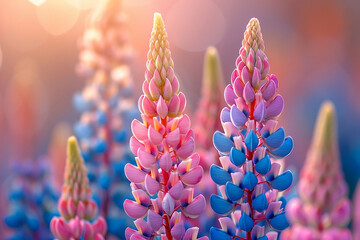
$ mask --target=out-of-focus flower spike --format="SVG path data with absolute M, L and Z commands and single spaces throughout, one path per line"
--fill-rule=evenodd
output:
M 53 235 L 60 239 L 77 239 L 82 238 L 92 240 L 99 239 L 95 237 L 98 234 L 105 236 L 107 227 L 104 219 L 100 217 L 91 226 L 88 221 L 93 219 L 97 212 L 95 203 L 90 198 L 91 191 L 84 163 L 77 141 L 75 137 L 71 137 L 68 139 L 67 150 L 67 157 L 64 178 L 64 183 L 62 189 L 62 194 L 59 200 L 59 210 L 61 217 L 54 217 L 50 224 Z
M 305 234 L 322 239 L 328 237 L 331 231 L 331 237 L 351 240 L 351 235 L 349 230 L 345 228 L 350 219 L 350 203 L 346 196 L 347 188 L 341 169 L 339 158 L 339 149 L 337 141 L 337 132 L 335 108 L 331 102 L 327 101 L 322 104 L 317 118 L 312 141 L 304 166 L 301 172 L 299 181 L 297 188 L 299 199 L 295 199 L 289 202 L 288 218 L 291 220 L 292 226 L 281 235 L 282 240 L 289 240 L 301 237 L 304 238 Z

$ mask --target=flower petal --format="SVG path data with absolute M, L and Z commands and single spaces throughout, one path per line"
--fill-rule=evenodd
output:
M 160 185 L 158 181 L 154 179 L 149 175 L 147 174 L 145 177 L 145 187 L 147 191 L 151 196 L 155 194 L 159 191 Z
M 124 209 L 127 215 L 130 217 L 135 219 L 142 218 L 145 216 L 148 210 L 148 207 L 146 207 L 128 199 L 127 198 L 124 202 Z
M 229 152 L 234 145 L 232 141 L 226 136 L 222 133 L 218 131 L 216 131 L 213 136 L 213 142 L 215 147 L 219 152 L 223 152 L 224 153 Z
M 187 185 L 190 186 L 197 185 L 195 184 L 199 183 L 202 177 L 203 173 L 203 168 L 200 166 L 196 166 L 196 167 L 187 172 L 183 175 L 180 177 L 182 182 Z
M 200 195 L 193 199 L 193 200 L 189 205 L 184 208 L 184 213 L 187 217 L 194 218 L 198 217 L 205 209 L 206 203 L 206 201 L 203 195 Z
M 217 195 L 212 194 L 210 198 L 210 203 L 211 207 L 215 213 L 223 215 L 226 215 L 230 213 L 233 209 L 233 205 L 228 201 L 224 199 Z
M 227 171 L 222 168 L 218 166 L 213 164 L 210 168 L 210 174 L 212 179 L 216 184 L 220 185 L 224 185 L 228 182 L 231 181 L 231 177 L 228 171 Z
M 129 163 L 128 162 L 125 166 L 124 171 L 126 176 L 129 180 L 130 181 L 136 184 L 140 184 L 140 183 L 144 182 L 146 173 L 141 170 L 135 166 Z

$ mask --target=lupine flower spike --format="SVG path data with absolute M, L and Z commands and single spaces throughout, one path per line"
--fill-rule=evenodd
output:
M 13 240 L 34 239 L 34 240 L 47 239 L 52 238 L 49 226 L 52 217 L 57 215 L 56 206 L 58 196 L 55 192 L 50 183 L 49 168 L 45 163 L 46 163 L 45 159 L 39 159 L 36 161 L 22 161 L 19 163 L 13 163 L 13 170 L 15 175 L 10 177 L 9 182 L 10 187 L 9 192 L 9 213 L 4 219 L 5 224 L 12 229 L 11 234 L 12 235 L 0 234 L 3 239 Z
M 81 239 L 86 240 L 99 240 L 104 239 L 107 229 L 105 220 L 101 217 L 91 223 L 89 222 L 97 215 L 97 205 L 91 198 L 91 191 L 88 178 L 86 174 L 86 169 L 75 137 L 70 137 L 68 141 L 67 152 L 67 157 L 64 178 L 64 183 L 62 189 L 62 194 L 58 204 L 58 209 L 62 217 L 54 217 L 50 224 L 51 231 L 55 237 L 61 240 L 77 240 Z
M 206 52 L 204 61 L 204 65 L 202 87 L 202 94 L 195 116 L 194 132 L 196 141 L 196 152 L 198 152 L 200 156 L 200 164 L 204 170 L 204 175 L 197 188 L 204 196 L 208 200 L 213 193 L 216 193 L 216 184 L 211 179 L 209 171 L 212 164 L 218 162 L 219 155 L 217 150 L 212 146 L 212 133 L 222 128 L 221 123 L 218 118 L 225 102 L 223 97 L 224 83 L 219 55 L 215 47 L 209 47 Z M 217 220 L 214 213 L 211 209 L 210 204 L 207 204 L 207 209 L 205 213 L 198 218 L 198 224 L 201 230 L 206 231 L 213 225 L 215 224 Z
M 352 237 L 349 230 L 344 227 L 348 224 L 350 217 L 350 201 L 346 198 L 347 188 L 343 176 L 339 159 L 339 152 L 337 139 L 335 108 L 331 102 L 325 102 L 322 106 L 318 116 L 314 132 L 312 143 L 308 153 L 306 161 L 301 173 L 299 182 L 297 186 L 297 190 L 299 197 L 290 201 L 287 207 L 287 214 L 292 226 L 281 234 L 281 240 L 301 240 L 334 239 L 350 240 Z
M 353 225 L 353 229 L 354 233 L 353 234 L 353 240 L 360 239 L 360 181 L 358 181 L 354 195 L 354 198 L 353 205 L 355 209 L 354 208 Z
M 276 239 L 278 233 L 274 231 L 266 231 L 266 225 L 280 232 L 289 226 L 285 216 L 285 200 L 279 196 L 281 192 L 289 188 L 292 182 L 292 173 L 288 171 L 282 172 L 283 167 L 277 160 L 289 155 L 293 147 L 293 141 L 291 137 L 286 137 L 284 128 L 280 126 L 277 120 L 283 109 L 284 102 L 282 97 L 277 93 L 278 81 L 275 75 L 269 74 L 269 63 L 264 51 L 264 44 L 259 22 L 256 18 L 252 18 L 247 26 L 241 48 L 239 52 L 240 55 L 236 61 L 236 68 L 231 75 L 231 83 L 225 88 L 224 95 L 227 106 L 222 111 L 220 117 L 223 127 L 224 133 L 217 131 L 213 137 L 214 145 L 221 155 L 220 160 L 221 166 L 211 165 L 210 173 L 213 180 L 218 186 L 219 195 L 212 195 L 210 201 L 212 209 L 217 213 L 224 216 L 219 219 L 221 228 L 210 228 L 210 239 L 242 239 L 253 240 Z
M 186 230 L 187 224 L 184 220 L 184 216 L 196 219 L 205 209 L 205 199 L 202 195 L 194 196 L 194 185 L 198 184 L 204 171 L 199 164 L 199 155 L 194 152 L 194 143 L 193 132 L 190 128 L 190 118 L 184 112 L 186 102 L 184 94 L 179 91 L 179 83 L 174 71 L 174 63 L 171 56 L 167 34 L 161 14 L 155 13 L 154 18 L 154 23 L 150 41 L 150 48 L 146 65 L 145 80 L 143 84 L 143 94 L 139 100 L 139 108 L 143 121 L 133 120 L 132 125 L 133 136 L 130 141 L 131 150 L 136 156 L 136 165 L 129 164 L 125 165 L 125 174 L 131 182 L 132 191 L 135 201 L 128 200 L 124 201 L 124 209 L 129 216 L 136 219 L 134 222 L 137 230 L 126 228 L 126 239 L 182 239 L 186 240 L 197 239 L 199 228 L 191 227 Z
M 130 66 L 133 53 L 124 30 L 125 18 L 121 8 L 121 0 L 104 0 L 95 10 L 91 17 L 91 21 L 80 42 L 81 49 L 80 62 L 77 69 L 79 74 L 88 78 L 88 82 L 82 93 L 75 94 L 74 99 L 75 108 L 82 114 L 80 120 L 75 126 L 75 132 L 79 140 L 88 171 L 91 186 L 94 192 L 94 198 L 99 204 L 101 215 L 105 217 L 109 226 L 108 233 L 121 239 L 125 238 L 124 233 L 126 226 L 132 223 L 123 210 L 123 202 L 126 198 L 131 197 L 129 183 L 126 178 L 123 170 L 126 163 L 133 161 L 134 157 L 129 148 L 130 130 L 131 121 L 140 116 L 132 96 L 133 86 L 132 72 Z

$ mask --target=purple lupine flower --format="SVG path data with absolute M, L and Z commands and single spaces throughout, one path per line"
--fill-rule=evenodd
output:
M 60 217 L 54 217 L 50 224 L 51 231 L 56 238 L 63 240 L 77 240 L 81 239 L 88 240 L 103 240 L 107 230 L 106 221 L 101 216 L 91 223 L 89 222 L 97 215 L 97 207 L 95 202 L 91 198 L 91 190 L 89 186 L 89 181 L 86 173 L 86 169 L 75 137 L 70 137 L 68 141 L 67 152 L 67 158 L 64 177 L 64 183 L 62 189 L 62 194 L 58 204 L 58 209 L 61 215 Z
M 205 199 L 202 195 L 194 196 L 194 185 L 198 184 L 202 178 L 203 170 L 199 163 L 200 159 L 198 154 L 194 152 L 194 141 L 193 132 L 190 128 L 190 119 L 184 112 L 186 102 L 184 94 L 179 91 L 179 82 L 174 72 L 174 63 L 171 56 L 167 34 L 161 14 L 155 13 L 154 18 L 154 23 L 150 41 L 150 48 L 146 65 L 145 80 L 143 84 L 143 94 L 139 100 L 139 109 L 141 113 L 142 121 L 134 120 L 132 124 L 133 136 L 130 141 L 131 150 L 136 156 L 136 165 L 129 164 L 125 165 L 125 174 L 131 182 L 132 193 L 136 201 L 126 200 L 124 204 L 124 209 L 129 216 L 138 220 L 134 221 L 137 230 L 126 228 L 126 239 L 152 239 L 160 235 L 162 239 L 182 239 L 186 240 L 197 239 L 199 228 L 193 227 L 186 229 L 184 217 L 196 218 L 205 210 Z
M 287 207 L 287 214 L 292 226 L 281 234 L 281 240 L 298 240 L 339 239 L 348 240 L 352 238 L 349 230 L 344 228 L 348 223 L 350 219 L 350 200 L 346 197 L 347 187 L 341 169 L 339 158 L 339 152 L 337 139 L 335 108 L 331 102 L 325 102 L 322 106 L 318 116 L 314 132 L 312 143 L 308 153 L 306 161 L 300 175 L 300 179 L 297 186 L 297 190 L 299 197 L 290 201 Z
M 209 171 L 211 165 L 218 162 L 219 155 L 217 150 L 212 147 L 212 133 L 221 129 L 221 122 L 217 120 L 224 104 L 223 92 L 224 90 L 224 83 L 220 60 L 218 52 L 215 47 L 209 47 L 206 51 L 204 62 L 203 76 L 201 98 L 195 114 L 194 132 L 196 141 L 196 152 L 198 152 L 200 156 L 200 164 L 204 170 L 203 178 L 196 188 L 200 192 L 202 193 L 207 200 L 210 198 L 211 194 L 216 193 L 216 184 L 211 179 Z M 197 223 L 201 230 L 206 231 L 213 225 L 215 224 L 217 220 L 214 213 L 211 209 L 210 204 L 207 203 L 206 212 L 198 218 Z
M 123 209 L 123 201 L 131 196 L 131 191 L 124 173 L 125 164 L 134 160 L 134 156 L 130 150 L 129 145 L 131 121 L 135 118 L 139 118 L 139 112 L 132 94 L 133 90 L 133 84 L 131 62 L 133 52 L 124 30 L 125 26 L 125 17 L 121 8 L 122 0 L 106 0 L 94 9 L 90 22 L 80 42 L 81 51 L 80 56 L 80 62 L 77 68 L 80 75 L 88 78 L 88 82 L 81 93 L 76 93 L 74 97 L 75 108 L 81 113 L 81 118 L 75 125 L 75 133 L 79 140 L 88 171 L 90 182 L 94 193 L 93 197 L 99 205 L 101 214 L 107 221 L 109 227 L 108 235 L 115 236 L 120 239 L 125 239 L 124 231 L 127 225 L 132 223 L 131 219 L 127 216 Z
M 221 166 L 211 165 L 210 173 L 213 180 L 218 186 L 219 195 L 211 195 L 210 202 L 212 208 L 216 213 L 225 216 L 219 219 L 221 230 L 214 227 L 210 229 L 210 239 L 276 239 L 278 233 L 273 231 L 266 232 L 266 224 L 280 232 L 289 226 L 285 216 L 285 200 L 280 198 L 281 192 L 289 188 L 292 182 L 292 173 L 288 171 L 282 172 L 283 166 L 278 160 L 289 155 L 293 147 L 292 137 L 285 137 L 285 132 L 277 120 L 283 109 L 284 102 L 282 96 L 276 93 L 279 84 L 275 75 L 269 75 L 269 63 L 263 49 L 265 49 L 259 22 L 256 18 L 252 18 L 247 26 L 241 48 L 239 52 L 240 55 L 236 61 L 236 68 L 231 75 L 231 83 L 225 88 L 224 95 L 227 106 L 221 112 L 220 118 L 224 129 L 224 133 L 216 131 L 213 138 L 214 145 L 221 155 L 220 160 Z

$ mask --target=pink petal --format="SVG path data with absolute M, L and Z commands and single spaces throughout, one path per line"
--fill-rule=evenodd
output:
M 186 105 L 186 100 L 185 96 L 181 91 L 178 95 L 180 104 L 179 103 L 179 107 L 178 114 L 182 114 L 184 112 Z
M 165 100 L 169 100 L 172 96 L 173 95 L 171 83 L 170 82 L 168 78 L 167 80 L 166 78 L 165 83 L 163 90 L 163 95 Z
M 173 199 L 178 200 L 179 200 L 182 194 L 183 189 L 183 185 L 181 181 L 178 181 L 169 191 L 169 193 Z
M 179 95 L 173 95 L 173 97 L 169 100 L 167 106 L 168 104 L 168 115 L 171 117 L 176 117 L 178 115 L 180 104 L 180 100 L 178 96 Z
M 159 115 L 161 119 L 163 119 L 167 116 L 169 111 L 170 111 L 170 107 L 169 106 L 169 110 L 167 105 L 162 97 L 161 95 L 157 103 L 156 108 L 157 112 Z
M 243 86 L 239 77 L 237 77 L 234 82 L 234 84 L 233 88 L 234 92 L 237 96 L 238 97 L 242 97 L 243 91 Z
M 278 94 L 267 106 L 266 111 L 268 116 L 273 117 L 275 117 L 279 115 L 282 111 L 284 107 L 284 101 L 281 95 Z
M 203 195 L 200 195 L 195 198 L 194 199 L 188 206 L 184 208 L 184 212 L 188 217 L 195 218 L 199 216 L 205 209 L 206 205 L 206 201 Z
M 144 81 L 142 87 L 142 89 L 144 93 L 147 97 L 151 97 L 151 94 L 149 90 L 149 83 L 146 81 Z
M 255 97 L 255 92 L 253 88 L 251 86 L 249 82 L 248 81 L 245 85 L 243 92 L 243 97 L 247 103 L 252 103 L 254 101 Z
M 171 168 L 173 163 L 170 155 L 168 152 L 166 152 L 160 157 L 159 162 L 159 167 L 165 171 L 168 172 Z
M 150 82 L 149 87 L 149 91 L 151 95 L 154 100 L 158 100 L 160 95 L 160 90 L 158 86 L 156 84 L 153 78 Z
M 55 231 L 60 239 L 69 239 L 71 236 L 71 230 L 67 223 L 61 218 L 58 218 L 56 222 L 55 223 Z
M 136 184 L 139 184 L 144 182 L 146 173 L 141 170 L 135 166 L 129 163 L 128 162 L 125 166 L 124 171 L 126 176 L 129 180 L 130 181 Z
M 60 213 L 61 216 L 66 219 L 70 218 L 71 215 L 70 214 L 68 210 L 68 205 L 67 201 L 63 198 L 60 198 L 60 199 L 58 203 L 58 209 Z M 72 215 L 75 213 L 75 210 L 73 210 Z
M 136 119 L 134 119 L 131 124 L 131 127 L 133 135 L 139 140 L 142 141 L 147 139 L 148 134 L 148 130 L 141 122 Z
M 180 141 L 180 132 L 179 128 L 176 128 L 176 129 L 168 134 L 167 133 L 166 140 L 167 142 L 171 147 L 176 148 Z
M 183 237 L 183 240 L 190 240 L 197 239 L 198 231 L 199 233 L 199 228 L 197 227 L 194 227 L 187 229 Z
M 81 219 L 84 218 L 85 214 L 85 207 L 82 201 L 79 201 L 77 207 L 76 215 L 80 217 Z
M 138 219 L 134 221 L 134 223 L 136 227 L 139 231 L 141 233 L 145 236 L 147 235 L 151 235 L 153 231 L 151 227 L 145 220 L 141 218 L 142 219 Z
M 172 88 L 173 95 L 174 94 L 178 94 L 179 90 L 179 82 L 177 78 L 175 76 L 171 84 Z
M 124 202 L 124 209 L 126 213 L 129 217 L 137 219 L 139 218 L 143 218 L 146 214 L 148 210 L 148 207 L 143 206 L 139 204 L 128 199 L 127 198 Z
M 157 115 L 156 108 L 156 107 L 155 103 L 150 100 L 145 96 L 144 97 L 142 100 L 142 109 L 143 109 L 145 114 L 152 117 Z
M 149 175 L 146 175 L 145 178 L 145 187 L 147 191 L 150 195 L 153 195 L 159 191 L 160 186 L 158 181 L 154 179 Z
M 191 139 L 187 141 L 177 150 L 176 149 L 176 153 L 179 158 L 184 159 L 188 158 L 194 151 L 195 147 L 194 141 L 195 140 Z
M 189 171 L 183 175 L 181 177 L 181 181 L 185 184 L 191 186 L 192 186 L 200 182 L 201 179 L 203 174 L 203 169 L 201 166 L 197 166 Z
M 85 226 L 82 227 L 85 228 L 83 237 L 84 239 L 85 240 L 93 240 L 94 232 L 92 227 L 89 222 L 85 221 L 87 222 L 83 222 Z
M 234 92 L 233 88 L 230 84 L 228 85 L 227 86 L 224 91 L 224 96 L 226 103 L 230 106 L 231 106 L 235 104 L 235 100 L 237 97 Z
M 145 206 L 149 206 L 151 204 L 151 200 L 147 193 L 144 190 L 140 189 L 135 189 L 137 190 L 133 190 L 132 193 L 137 203 L 142 205 Z
M 184 223 L 185 222 L 181 221 L 180 222 L 174 225 L 171 230 L 171 234 L 175 240 L 179 240 L 182 239 L 183 234 L 184 236 L 185 230 Z
M 140 163 L 142 167 L 150 169 L 148 168 L 151 168 L 156 162 L 156 161 L 155 157 L 151 154 L 147 152 L 140 149 L 139 149 L 137 153 L 138 158 Z
M 191 158 L 191 163 L 190 168 L 193 168 L 199 165 L 200 161 L 200 155 L 198 153 L 194 153 L 190 158 Z
M 125 236 L 126 240 L 128 240 L 132 237 L 131 236 L 137 233 L 137 231 L 131 228 L 127 227 L 125 231 Z
M 163 220 L 162 216 L 155 212 L 156 211 L 150 210 L 149 209 L 148 216 L 148 222 L 152 228 L 156 231 L 157 231 L 161 228 L 163 224 Z
M 178 129 L 179 127 L 180 134 L 185 134 L 190 130 L 190 126 L 191 122 L 189 116 L 185 114 L 184 114 L 180 120 L 178 124 Z
M 154 127 L 150 126 L 149 125 L 148 132 L 148 137 L 151 143 L 155 145 L 159 145 L 162 141 L 163 139 L 163 135 L 159 133 L 159 132 L 154 129 Z
M 169 193 L 166 193 L 162 203 L 162 207 L 165 212 L 170 216 L 172 215 L 170 214 L 172 214 L 175 207 L 175 203 L 173 198 L 171 197 Z
M 105 235 L 107 231 L 107 225 L 105 220 L 103 219 L 105 218 L 99 217 L 92 225 L 93 229 L 95 234 L 101 234 L 102 236 L 106 236 Z
M 138 150 L 139 149 L 145 150 L 143 149 L 145 149 L 144 145 L 137 140 L 136 137 L 132 136 L 130 139 L 130 148 L 133 154 L 136 155 Z

